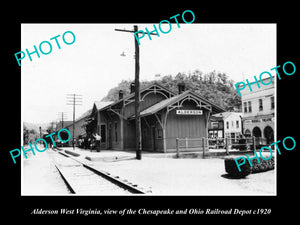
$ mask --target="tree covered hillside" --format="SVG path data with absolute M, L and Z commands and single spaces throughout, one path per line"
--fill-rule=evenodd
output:
M 229 79 L 225 73 L 218 73 L 214 71 L 207 74 L 203 74 L 200 70 L 195 70 L 194 72 L 187 74 L 183 73 L 179 73 L 175 76 L 170 75 L 164 76 L 154 81 L 141 81 L 141 88 L 142 88 L 152 83 L 156 82 L 178 94 L 178 83 L 184 82 L 187 89 L 194 91 L 208 100 L 213 102 L 218 105 L 225 108 L 228 111 L 238 111 L 241 107 L 241 100 L 237 93 L 236 89 L 234 87 L 234 81 Z M 130 93 L 130 84 L 135 81 L 131 80 L 127 81 L 123 80 L 118 86 L 113 88 L 109 91 L 107 96 L 102 99 L 102 101 L 114 101 L 118 100 L 118 96 L 119 90 L 123 90 L 125 96 Z M 159 75 L 155 75 L 158 77 Z

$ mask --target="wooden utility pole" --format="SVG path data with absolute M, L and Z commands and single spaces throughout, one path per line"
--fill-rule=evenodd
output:
M 142 141 L 141 134 L 141 129 L 140 110 L 140 91 L 139 74 L 140 70 L 139 59 L 139 45 L 135 37 L 135 35 L 133 35 L 135 46 L 135 122 L 136 128 L 135 126 L 136 134 L 136 159 L 140 159 L 142 158 L 141 151 L 142 153 L 141 139 Z M 117 31 L 135 33 L 138 31 L 138 26 L 134 24 L 134 30 L 129 30 L 115 29 L 115 31 Z M 156 35 L 158 34 L 150 33 L 150 35 Z
M 75 140 L 74 142 L 75 136 L 75 105 L 81 105 L 82 101 L 82 95 L 72 94 L 67 94 L 67 105 L 73 105 L 73 133 L 72 140 L 73 150 L 75 150 Z
M 142 149 L 141 142 L 142 141 L 141 134 L 141 129 L 140 110 L 140 89 L 139 74 L 140 70 L 139 59 L 139 45 L 134 35 L 135 49 L 135 112 L 136 118 L 135 116 L 136 134 L 136 158 L 140 160 L 142 158 L 141 153 Z M 138 26 L 136 25 L 134 25 L 134 32 L 137 32 L 138 30 Z
M 39 128 L 40 136 L 40 138 L 42 138 L 41 129 L 41 125 Z
M 64 112 L 59 112 L 58 115 L 59 120 L 60 118 L 61 124 L 61 128 L 64 128 L 64 120 L 66 120 L 66 113 Z M 57 127 L 56 130 L 58 130 Z

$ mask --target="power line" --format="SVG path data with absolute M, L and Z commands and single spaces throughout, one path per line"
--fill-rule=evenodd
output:
M 58 118 L 61 122 L 62 125 L 61 126 L 62 129 L 64 126 L 64 120 L 66 120 L 66 112 L 58 112 Z

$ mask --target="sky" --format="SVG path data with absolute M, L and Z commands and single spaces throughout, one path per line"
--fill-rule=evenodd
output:
M 48 41 L 52 44 L 52 52 L 47 55 L 40 54 L 40 58 L 35 54 L 31 54 L 32 60 L 31 62 L 27 54 L 21 62 L 21 83 L 22 121 L 34 123 L 48 123 L 52 121 L 57 122 L 59 119 L 58 112 L 66 112 L 66 120 L 72 120 L 72 106 L 67 104 L 66 94 L 82 94 L 82 105 L 76 107 L 76 118 L 93 107 L 94 101 L 99 101 L 107 95 L 108 91 L 123 80 L 134 79 L 135 68 L 134 55 L 134 37 L 133 33 L 115 31 L 114 29 L 122 29 L 133 30 L 133 25 L 138 25 L 139 30 L 153 30 L 153 24 L 40 24 L 21 24 L 21 51 L 34 52 L 34 44 L 38 49 L 41 42 Z M 140 81 L 157 79 L 156 74 L 165 75 L 175 75 L 181 72 L 189 73 L 197 69 L 205 73 L 215 71 L 225 73 L 233 80 L 237 82 L 247 79 L 251 80 L 262 72 L 267 71 L 276 66 L 276 24 L 204 24 L 196 23 L 188 24 L 180 23 L 180 28 L 174 23 L 169 34 L 164 34 L 159 31 L 160 36 L 151 36 L 152 40 L 145 35 L 140 41 Z M 76 38 L 74 44 L 66 45 L 62 39 L 62 35 L 67 31 L 72 31 Z M 57 39 L 60 45 L 61 49 L 57 47 L 55 40 L 49 40 L 57 35 L 61 35 Z M 69 34 L 65 34 L 66 41 L 71 42 L 73 37 Z M 43 44 L 42 48 L 46 53 L 49 49 L 48 44 Z M 164 24 L 161 29 L 168 30 L 168 25 Z M 122 51 L 126 55 L 121 57 Z

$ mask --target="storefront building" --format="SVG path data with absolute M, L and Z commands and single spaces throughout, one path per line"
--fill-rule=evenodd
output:
M 261 139 L 264 144 L 269 144 L 274 142 L 274 133 L 275 125 L 274 127 L 275 117 L 275 87 L 274 83 L 275 77 L 273 76 L 272 83 L 266 86 L 262 85 L 260 81 L 257 81 L 261 84 L 259 89 L 256 84 L 252 84 L 251 87 L 253 91 L 251 93 L 248 87 L 243 90 L 242 97 L 243 121 L 243 134 L 247 137 L 254 136 Z M 263 80 L 264 83 L 269 83 L 271 78 L 268 78 Z
M 209 127 L 209 137 L 214 138 L 228 138 L 231 140 L 237 140 L 240 136 L 242 133 L 242 113 L 234 112 L 221 112 L 223 113 L 218 113 L 211 116 Z

